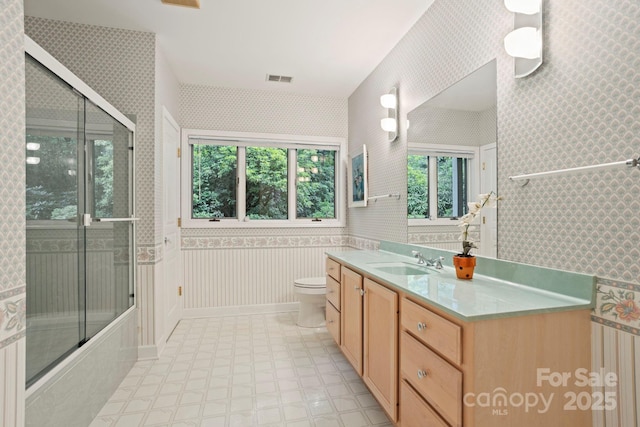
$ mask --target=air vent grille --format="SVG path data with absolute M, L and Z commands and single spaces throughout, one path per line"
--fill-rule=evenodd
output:
M 291 83 L 294 77 L 277 75 L 268 74 L 266 80 L 270 82 L 272 82 Z

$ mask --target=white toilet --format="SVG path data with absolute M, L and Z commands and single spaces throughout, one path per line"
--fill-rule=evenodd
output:
M 294 282 L 294 291 L 300 301 L 297 325 L 304 327 L 320 327 L 325 325 L 326 282 L 326 277 L 312 277 L 297 279 Z

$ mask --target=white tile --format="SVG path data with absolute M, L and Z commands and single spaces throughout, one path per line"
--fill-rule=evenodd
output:
M 370 425 L 368 420 L 366 416 L 361 412 L 357 411 L 358 412 L 344 413 L 340 414 L 340 418 L 345 426 L 354 427 L 364 427 Z
M 134 399 L 129 402 L 125 408 L 124 413 L 131 413 L 145 411 L 150 408 L 152 403 L 152 399 Z
M 178 421 L 183 420 L 190 420 L 199 418 L 200 409 L 200 405 L 187 405 L 185 406 L 179 406 L 176 411 L 175 415 L 174 420 Z
M 172 415 L 173 415 L 173 410 L 169 409 L 158 409 L 150 411 L 143 425 L 146 426 L 164 426 L 168 425 Z
M 299 403 L 293 403 L 291 404 L 287 404 L 282 406 L 284 417 L 287 422 L 295 420 L 303 420 L 308 418 L 308 412 L 305 404 Z
M 310 411 L 313 416 L 323 415 L 330 414 L 334 412 L 334 410 L 329 400 L 315 400 L 307 403 L 307 404 Z
M 158 360 L 138 362 L 93 422 L 91 427 L 192 426 L 331 427 L 392 426 L 387 417 L 324 328 L 300 328 L 295 325 L 296 313 L 275 314 L 203 319 L 186 319 L 181 321 Z
M 275 408 L 259 409 L 257 412 L 257 419 L 259 425 L 264 425 L 278 423 L 282 423 L 282 417 L 280 408 Z

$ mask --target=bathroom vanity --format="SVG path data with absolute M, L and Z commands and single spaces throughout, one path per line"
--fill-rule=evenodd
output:
M 595 286 L 594 277 L 490 259 L 479 259 L 480 269 L 471 281 L 457 280 L 451 264 L 451 252 L 405 245 L 383 243 L 380 251 L 328 252 L 326 262 L 327 284 L 326 326 L 346 357 L 395 424 L 402 427 L 425 426 L 574 426 L 591 425 L 591 411 L 577 408 L 576 398 L 592 397 L 592 388 L 582 380 L 585 374 L 591 372 L 590 311 L 594 303 Z M 443 270 L 420 265 L 409 254 L 412 249 L 421 250 L 427 258 L 445 257 Z

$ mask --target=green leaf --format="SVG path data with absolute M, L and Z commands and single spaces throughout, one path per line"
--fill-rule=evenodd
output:
M 635 295 L 634 292 L 630 291 L 626 293 L 625 299 L 628 300 L 633 300 L 635 299 Z
M 602 305 L 601 304 L 600 310 L 602 315 L 603 314 L 608 313 L 616 307 L 616 304 L 614 303 L 606 303 Z
M 13 302 L 7 302 L 6 305 L 7 312 L 12 314 L 17 312 L 17 305 Z

